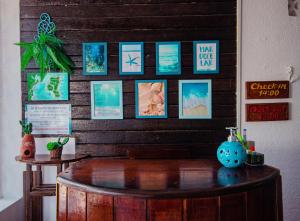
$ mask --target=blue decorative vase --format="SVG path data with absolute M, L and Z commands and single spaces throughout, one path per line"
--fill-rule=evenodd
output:
M 223 142 L 219 147 L 217 151 L 217 157 L 220 162 L 224 167 L 231 168 L 235 168 L 241 166 L 246 160 L 247 155 L 245 150 L 242 145 L 238 142 L 234 141 L 225 141 L 227 142 Z

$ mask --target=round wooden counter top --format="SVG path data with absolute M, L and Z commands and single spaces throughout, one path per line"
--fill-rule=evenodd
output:
M 279 170 L 269 166 L 255 167 L 246 166 L 238 169 L 230 169 L 222 167 L 217 160 L 210 159 L 188 160 L 141 160 L 119 159 L 101 159 L 86 159 L 76 163 L 58 176 L 58 183 L 71 187 L 75 187 L 86 192 L 93 192 L 101 194 L 116 195 L 129 195 L 134 197 L 149 198 L 159 198 L 198 197 L 211 196 L 243 191 L 260 186 L 276 179 L 280 174 Z

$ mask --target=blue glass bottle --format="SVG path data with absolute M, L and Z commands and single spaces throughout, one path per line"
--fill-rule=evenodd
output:
M 217 151 L 217 157 L 220 162 L 224 167 L 231 168 L 235 168 L 240 166 L 243 165 L 246 160 L 247 155 L 245 150 L 242 145 L 238 142 L 236 136 L 236 132 L 237 128 L 230 127 L 232 128 L 225 128 L 230 130 L 230 136 L 228 137 L 228 141 L 223 142 L 219 147 Z

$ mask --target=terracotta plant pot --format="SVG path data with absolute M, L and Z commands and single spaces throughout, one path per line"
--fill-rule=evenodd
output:
M 30 158 L 34 158 L 36 149 L 35 148 L 35 140 L 33 135 L 29 134 L 25 134 L 22 140 L 22 146 L 21 144 L 20 154 L 21 158 L 27 159 Z
M 50 157 L 53 159 L 60 159 L 61 157 L 63 148 L 56 148 L 58 149 L 51 150 L 50 153 Z

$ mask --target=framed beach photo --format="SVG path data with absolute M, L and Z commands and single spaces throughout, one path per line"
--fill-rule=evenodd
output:
M 212 119 L 212 93 L 211 80 L 179 80 L 179 119 Z
M 107 43 L 105 42 L 97 42 L 93 43 L 83 43 L 83 75 L 107 75 Z
M 143 75 L 144 73 L 144 43 L 142 42 L 120 42 L 119 45 L 119 71 L 120 75 Z
M 91 119 L 123 119 L 123 104 L 122 85 L 122 81 L 91 81 Z
M 181 43 L 179 42 L 157 42 L 156 45 L 156 74 L 159 75 L 180 75 L 181 73 Z
M 167 80 L 135 80 L 135 90 L 136 110 L 136 118 L 167 118 Z
M 194 64 L 194 74 L 218 74 L 219 72 L 219 41 L 217 40 L 211 40 L 209 41 L 194 41 L 193 44 Z

